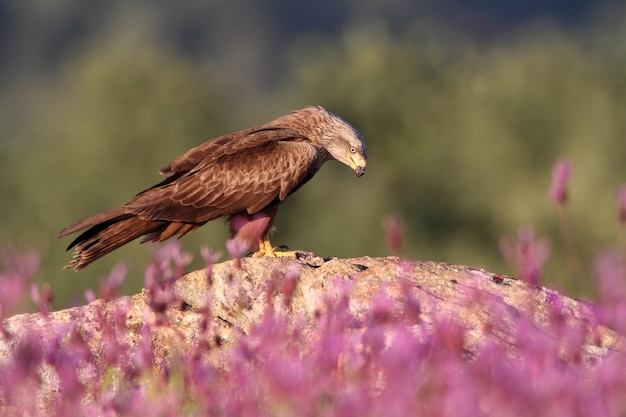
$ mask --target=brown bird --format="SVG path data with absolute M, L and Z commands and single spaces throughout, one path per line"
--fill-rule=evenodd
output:
M 256 256 L 281 256 L 270 244 L 268 236 L 279 205 L 290 195 L 311 179 L 326 161 L 335 159 L 352 168 L 358 177 L 366 172 L 366 146 L 360 133 L 348 123 L 320 106 L 300 109 L 260 126 L 220 136 L 191 149 L 159 171 L 168 177 L 154 186 L 138 194 L 124 205 L 73 223 L 58 233 L 57 238 L 87 229 L 68 245 L 67 251 L 74 247 L 73 258 L 63 269 L 72 268 L 77 271 L 110 252 L 139 237 L 144 236 L 142 242 L 160 242 L 176 235 L 180 238 L 211 220 L 223 217 L 228 219 L 234 240 L 243 250 L 256 249 Z

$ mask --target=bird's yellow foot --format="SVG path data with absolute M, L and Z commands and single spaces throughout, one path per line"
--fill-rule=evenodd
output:
M 259 242 L 259 250 L 252 254 L 252 257 L 260 257 L 264 256 L 273 257 L 285 257 L 298 258 L 298 252 L 296 251 L 282 250 L 286 247 L 273 248 L 271 244 L 268 239 L 264 239 Z
M 288 257 L 296 259 L 300 258 L 299 257 L 300 251 L 286 250 L 289 249 L 285 246 L 280 246 L 277 248 L 273 248 L 274 253 L 273 251 L 275 257 Z

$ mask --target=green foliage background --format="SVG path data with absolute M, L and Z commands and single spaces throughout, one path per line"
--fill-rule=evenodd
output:
M 598 247 L 615 245 L 620 237 L 615 198 L 616 187 L 626 180 L 626 26 L 620 9 L 613 9 L 582 26 L 564 29 L 554 24 L 537 21 L 487 40 L 471 38 L 445 23 L 405 16 L 399 25 L 376 8 L 346 8 L 343 19 L 326 32 L 302 31 L 288 39 L 271 24 L 271 14 L 257 15 L 262 6 L 235 1 L 229 7 L 188 3 L 186 14 L 164 4 L 139 2 L 132 6 L 119 2 L 98 19 L 83 21 L 95 11 L 81 11 L 83 25 L 96 27 L 64 48 L 49 50 L 43 39 L 37 46 L 55 56 L 28 60 L 36 69 L 7 72 L 16 83 L 2 83 L 0 109 L 0 240 L 22 248 L 33 247 L 42 252 L 40 281 L 50 282 L 58 304 L 80 303 L 84 287 L 97 287 L 97 279 L 119 261 L 130 263 L 133 277 L 125 291 L 137 291 L 142 285 L 141 272 L 148 258 L 147 247 L 132 243 L 77 274 L 59 270 L 71 257 L 63 251 L 70 239 L 55 241 L 54 234 L 71 222 L 122 203 L 159 180 L 158 169 L 189 148 L 218 135 L 267 121 L 303 105 L 320 104 L 343 117 L 361 131 L 369 148 L 368 174 L 359 179 L 339 163 L 329 163 L 311 182 L 284 204 L 279 214 L 273 243 L 338 257 L 388 255 L 382 223 L 388 215 L 401 214 L 405 228 L 404 257 L 479 266 L 495 272 L 512 273 L 501 259 L 497 244 L 502 237 L 516 235 L 520 227 L 532 225 L 538 235 L 551 237 L 553 253 L 548 265 L 546 283 L 589 297 L 593 253 Z M 552 165 L 561 156 L 573 162 L 569 210 L 584 275 L 577 287 L 566 267 L 556 212 L 547 196 Z M 198 258 L 191 268 L 201 266 L 199 248 L 203 243 L 223 253 L 227 227 L 216 221 L 185 238 L 184 247 Z M 206 31 L 188 35 L 183 29 L 190 19 L 206 19 Z M 25 1 L 41 12 L 37 17 L 48 23 L 54 6 Z M 27 19 L 23 6 L 13 5 L 16 22 Z M 61 2 L 66 12 L 81 9 L 71 2 Z M 246 30 L 231 30 L 229 18 Z M 195 41 L 176 43 L 186 35 Z

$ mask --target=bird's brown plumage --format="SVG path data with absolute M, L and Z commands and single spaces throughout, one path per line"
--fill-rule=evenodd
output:
M 366 147 L 359 132 L 340 118 L 320 107 L 307 107 L 288 114 L 263 125 L 221 136 L 192 148 L 159 171 L 167 178 L 154 186 L 138 194 L 124 205 L 78 221 L 64 228 L 56 237 L 62 237 L 86 229 L 67 248 L 75 248 L 73 258 L 66 267 L 79 270 L 101 257 L 136 238 L 144 236 L 143 241 L 162 241 L 173 236 L 181 237 L 210 221 L 222 217 L 229 218 L 234 236 L 243 239 L 246 246 L 253 247 L 266 238 L 279 204 L 310 179 L 327 160 L 335 159 L 353 168 L 359 177 L 366 171 Z

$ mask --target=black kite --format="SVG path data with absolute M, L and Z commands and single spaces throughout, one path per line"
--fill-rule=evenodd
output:
M 366 171 L 366 148 L 362 137 L 358 131 L 340 118 L 321 107 L 307 107 L 278 118 L 263 125 L 221 136 L 193 148 L 177 158 L 159 172 L 168 178 L 138 194 L 124 205 L 73 223 L 58 233 L 57 238 L 89 228 L 69 244 L 67 250 L 75 247 L 73 258 L 65 268 L 81 269 L 108 253 L 141 236 L 145 236 L 142 242 L 151 241 L 159 242 L 176 235 L 180 238 L 211 220 L 227 216 L 234 239 L 258 251 L 256 255 L 278 256 L 269 242 L 268 235 L 279 205 L 291 194 L 312 178 L 326 161 L 335 159 L 352 168 L 359 177 Z

